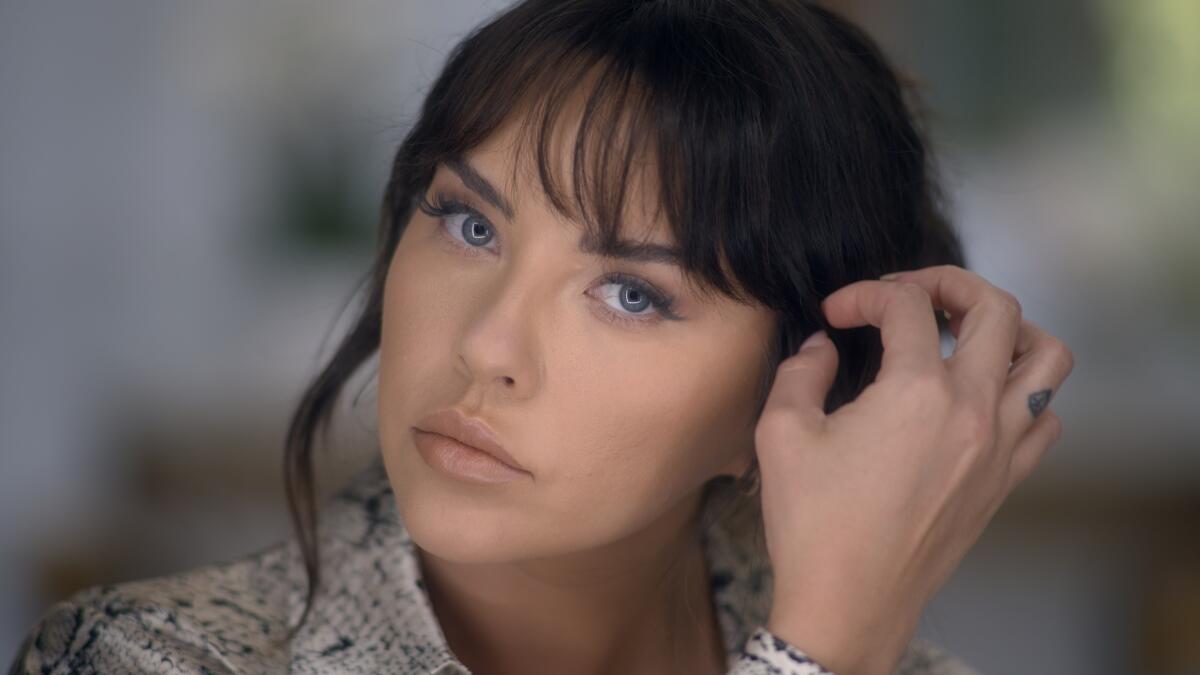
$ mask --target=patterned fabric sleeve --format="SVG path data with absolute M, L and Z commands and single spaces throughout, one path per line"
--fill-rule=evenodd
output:
M 7 675 L 64 675 L 82 673 L 165 673 L 177 675 L 226 674 L 233 672 L 216 652 L 202 642 L 189 639 L 187 633 L 163 621 L 168 615 L 156 616 L 147 612 L 99 612 L 85 604 L 64 601 L 54 605 L 37 621 L 22 643 Z
M 728 675 L 835 675 L 797 647 L 760 626 L 749 637 L 743 650 Z M 922 638 L 911 641 L 894 671 L 894 675 L 980 675 L 980 673 L 961 660 Z
M 825 668 L 797 647 L 770 632 L 764 627 L 758 627 L 747 640 L 745 647 L 728 675 L 833 675 L 832 671 Z

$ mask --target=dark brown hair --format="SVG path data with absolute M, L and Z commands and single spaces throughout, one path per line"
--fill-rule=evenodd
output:
M 383 198 L 376 253 L 356 320 L 302 396 L 290 422 L 284 452 L 285 488 L 309 583 L 305 610 L 289 637 L 306 621 L 320 580 L 313 461 L 315 436 L 326 427 L 346 381 L 379 349 L 384 279 L 394 248 L 441 160 L 462 156 L 519 115 L 546 194 L 557 211 L 582 223 L 601 253 L 616 247 L 630 167 L 643 149 L 652 149 L 666 219 L 680 248 L 685 276 L 695 288 L 774 310 L 778 323 L 764 368 L 758 411 L 764 405 L 778 364 L 812 331 L 826 329 L 840 352 L 838 373 L 825 405 L 829 412 L 858 395 L 876 376 L 883 355 L 877 328 L 830 329 L 819 308 L 821 299 L 842 286 L 890 271 L 939 264 L 965 265 L 959 239 L 946 219 L 928 141 L 919 123 L 915 98 L 867 34 L 830 11 L 801 0 L 526 0 L 513 5 L 467 35 L 449 55 L 414 124 L 398 148 Z M 573 156 L 573 198 L 556 185 L 547 143 L 570 95 L 586 95 Z

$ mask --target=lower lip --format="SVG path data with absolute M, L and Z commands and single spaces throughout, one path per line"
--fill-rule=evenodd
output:
M 530 475 L 526 472 L 518 470 L 473 447 L 442 435 L 413 428 L 413 437 L 419 453 L 427 464 L 453 478 L 483 484 L 494 484 L 510 482 Z

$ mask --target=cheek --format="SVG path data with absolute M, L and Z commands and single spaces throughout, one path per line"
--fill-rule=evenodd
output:
M 604 339 L 571 341 L 576 359 L 570 373 L 571 387 L 565 387 L 553 400 L 575 404 L 570 410 L 555 409 L 574 420 L 572 427 L 599 441 L 594 456 L 608 458 L 608 466 L 587 465 L 605 480 L 605 489 L 622 492 L 645 505 L 684 499 L 719 474 L 740 472 L 753 457 L 754 411 L 763 364 L 762 349 L 768 344 L 774 324 L 767 311 L 746 311 L 739 309 L 709 314 L 689 322 L 674 331 L 624 338 L 604 330 Z
M 554 461 L 564 501 L 577 502 L 586 494 L 588 499 L 653 509 L 665 507 L 697 490 L 729 459 L 728 452 L 737 440 L 730 417 L 734 392 L 723 383 L 700 379 L 693 361 L 674 350 L 657 358 L 593 361 L 567 381 L 556 385 L 561 392 L 547 398 L 554 401 L 554 411 L 545 417 L 554 421 L 553 427 L 546 427 L 547 438 L 566 439 L 572 458 L 562 454 Z M 612 365 L 626 363 L 629 367 Z
M 437 277 L 417 255 L 408 254 L 401 240 L 389 268 L 384 288 L 379 356 L 378 397 L 379 434 L 381 446 L 388 451 L 395 451 L 400 444 L 410 443 L 409 426 L 435 402 L 450 400 L 445 392 L 423 391 L 416 397 L 419 383 L 445 382 L 444 362 L 451 329 L 440 308 L 445 307 L 448 299 L 438 294 L 435 284 Z

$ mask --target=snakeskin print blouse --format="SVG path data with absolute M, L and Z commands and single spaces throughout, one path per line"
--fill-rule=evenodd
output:
M 231 561 L 206 565 L 178 574 L 88 588 L 50 607 L 34 624 L 11 667 L 10 674 L 137 673 L 215 674 L 288 672 L 305 674 L 376 673 L 466 675 L 471 672 L 450 651 L 426 593 L 413 542 L 402 525 L 383 464 L 378 458 L 322 506 L 319 531 L 324 581 L 307 622 L 290 643 L 281 640 L 287 626 L 296 624 L 303 606 L 305 587 L 302 564 L 295 538 Z M 728 657 L 728 675 L 813 675 L 830 673 L 802 650 L 765 630 L 770 598 L 770 568 L 739 545 L 735 533 L 718 522 L 704 536 L 713 602 Z M 964 662 L 923 639 L 913 639 L 895 672 L 901 675 L 979 675 Z

